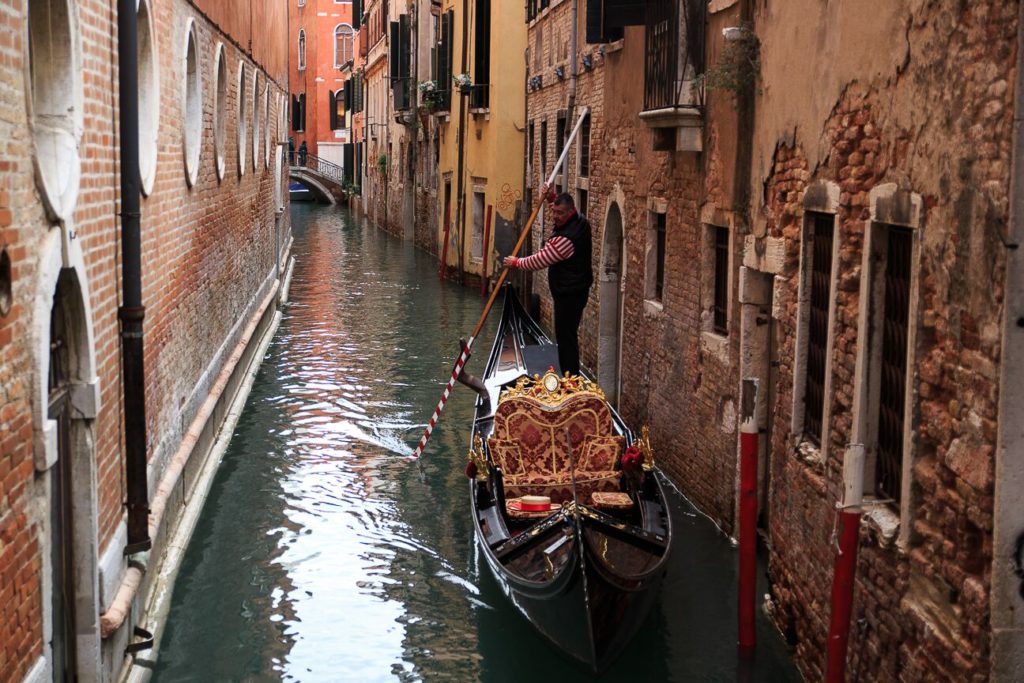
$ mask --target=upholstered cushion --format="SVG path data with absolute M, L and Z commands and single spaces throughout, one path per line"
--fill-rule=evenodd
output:
M 557 407 L 550 407 L 528 397 L 514 397 L 503 400 L 498 406 L 494 420 L 494 437 L 500 440 L 513 440 L 519 444 L 525 468 L 529 472 L 546 473 L 567 472 L 569 468 L 568 447 L 572 444 L 574 458 L 579 460 L 583 453 L 583 443 L 588 436 L 612 434 L 612 422 L 609 408 L 601 398 L 592 394 L 582 394 L 569 398 Z
M 494 464 L 501 468 L 505 477 L 524 474 L 525 470 L 520 447 L 518 442 L 510 440 L 497 439 L 492 437 L 488 439 L 488 445 Z
M 579 470 L 588 471 L 605 471 L 614 470 L 620 455 L 624 448 L 625 438 L 620 435 L 612 435 L 602 436 L 594 435 L 585 438 L 582 449 L 582 456 L 577 459 Z
M 566 474 L 546 475 L 523 475 L 504 479 L 506 498 L 520 497 L 526 495 L 545 495 L 550 497 L 553 503 L 560 503 L 574 500 L 572 479 Z M 576 486 L 577 500 L 583 503 L 589 502 L 592 494 L 596 491 L 605 491 L 612 492 L 620 490 L 619 484 L 620 472 L 612 471 L 578 473 L 575 482 Z

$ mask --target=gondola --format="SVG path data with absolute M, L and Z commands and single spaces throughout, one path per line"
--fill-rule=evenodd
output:
M 505 287 L 503 312 L 482 379 L 462 378 L 478 392 L 467 469 L 471 505 L 477 540 L 496 579 L 515 607 L 557 648 L 588 669 L 600 673 L 623 651 L 657 598 L 671 548 L 672 531 L 665 496 L 656 473 L 645 428 L 639 437 L 629 430 L 590 377 L 559 374 L 556 346 L 527 314 L 510 287 Z

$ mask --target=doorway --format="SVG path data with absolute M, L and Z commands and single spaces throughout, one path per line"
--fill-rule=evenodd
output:
M 598 289 L 599 307 L 598 381 L 612 405 L 618 408 L 620 388 L 621 335 L 622 321 L 623 252 L 624 254 L 622 215 L 618 203 L 613 201 L 609 206 L 605 222 Z

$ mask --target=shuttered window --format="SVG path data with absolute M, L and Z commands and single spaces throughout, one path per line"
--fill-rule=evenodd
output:
M 409 15 L 400 15 L 399 21 L 390 23 L 390 47 L 389 51 L 390 65 L 390 76 L 395 110 L 400 111 L 408 110 L 411 105 L 411 37 Z
M 476 0 L 474 50 L 474 68 L 470 107 L 478 109 L 489 107 L 490 83 L 491 19 L 491 0 Z

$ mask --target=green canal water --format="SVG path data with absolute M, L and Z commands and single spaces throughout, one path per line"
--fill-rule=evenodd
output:
M 438 282 L 435 260 L 342 210 L 298 204 L 292 208 L 295 266 L 289 303 L 213 485 L 179 574 L 155 673 L 156 681 L 446 681 L 571 682 L 593 680 L 550 648 L 505 599 L 474 543 L 463 469 L 473 405 L 471 392 L 459 387 L 453 395 L 419 465 L 407 459 L 438 399 L 457 352 L 457 340 L 471 330 L 483 307 L 478 291 Z M 736 660 L 736 552 L 726 537 L 680 496 L 673 496 L 675 549 L 659 603 L 625 653 L 601 681 L 798 681 L 780 637 L 761 619 L 757 660 L 743 665 Z M 469 368 L 479 370 L 490 344 L 486 328 Z

